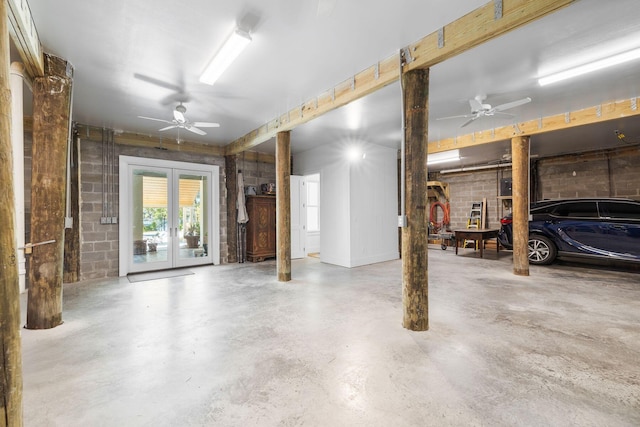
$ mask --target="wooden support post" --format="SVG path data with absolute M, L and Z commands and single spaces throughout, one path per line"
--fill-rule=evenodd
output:
M 9 35 L 7 25 L 6 0 L 0 0 L 0 62 L 0 160 L 2 164 L 0 168 L 0 223 L 2 227 L 0 234 L 0 426 L 22 426 L 22 362 L 20 331 L 20 315 L 19 282 L 15 228 L 15 206 L 13 172 L 13 151 L 11 133 L 11 99 L 9 69 L 10 65 Z
M 56 242 L 34 247 L 30 262 L 26 328 L 31 329 L 46 329 L 55 327 L 62 323 L 62 295 L 64 238 L 65 232 L 64 224 L 66 200 L 66 175 L 67 149 L 69 137 L 72 76 L 72 66 L 62 59 L 49 55 L 45 55 L 45 77 L 35 78 L 33 86 L 33 104 L 34 114 L 32 155 L 31 242 L 35 244 L 52 240 Z
M 70 228 L 65 228 L 64 249 L 64 262 L 63 283 L 73 283 L 80 280 L 80 242 L 79 193 L 79 140 L 78 135 L 74 132 L 71 142 L 71 165 L 70 176 L 71 180 L 70 193 L 71 216 L 73 223 Z
M 427 173 L 428 109 L 429 69 L 417 69 L 402 75 L 404 95 L 405 127 L 405 208 L 407 219 L 407 225 L 402 231 L 403 308 L 403 326 L 409 330 L 420 331 L 428 330 L 428 219 L 427 206 L 428 202 Z
M 529 276 L 528 244 L 529 236 L 528 218 L 529 210 L 529 152 L 530 140 L 528 136 L 518 136 L 511 139 L 512 151 L 512 185 L 513 207 L 513 260 L 514 264 L 513 269 L 514 274 L 524 276 Z
M 226 194 L 227 212 L 227 233 L 228 263 L 234 263 L 238 262 L 237 252 L 238 250 L 238 234 L 237 211 L 238 191 L 237 168 L 236 155 L 229 155 L 225 157 Z
M 276 219 L 277 227 L 276 231 L 277 261 L 277 268 L 278 280 L 285 282 L 291 280 L 291 217 L 290 194 L 290 176 L 291 172 L 290 153 L 290 131 L 279 132 L 276 137 Z

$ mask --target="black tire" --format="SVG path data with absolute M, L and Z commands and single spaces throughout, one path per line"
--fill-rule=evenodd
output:
M 528 248 L 528 255 L 530 264 L 537 265 L 547 265 L 553 263 L 557 255 L 557 249 L 553 242 L 545 236 L 539 235 L 532 235 L 529 237 Z
M 441 248 L 442 250 L 446 250 L 447 249 L 447 245 L 445 243 L 441 243 Z

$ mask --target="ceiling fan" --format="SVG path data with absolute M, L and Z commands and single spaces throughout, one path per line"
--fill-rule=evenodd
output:
M 439 118 L 435 120 L 441 120 L 459 118 L 468 118 L 468 120 L 460 126 L 464 127 L 481 117 L 499 115 L 514 117 L 514 114 L 504 113 L 502 111 L 509 109 L 531 102 L 531 98 L 528 97 L 514 101 L 506 103 L 493 107 L 489 104 L 485 103 L 486 95 L 478 95 L 474 98 L 469 100 L 471 110 L 471 114 L 459 115 Z
M 199 135 L 206 135 L 206 132 L 198 128 L 201 127 L 220 127 L 220 124 L 208 122 L 190 122 L 184 115 L 186 108 L 181 101 L 176 107 L 173 112 L 174 120 L 167 120 L 141 116 L 137 116 L 143 119 L 157 121 L 170 124 L 158 131 L 165 131 L 173 128 L 184 129 Z

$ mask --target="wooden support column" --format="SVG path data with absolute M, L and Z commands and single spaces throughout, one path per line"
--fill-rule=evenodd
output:
M 35 78 L 33 86 L 33 100 L 34 118 L 33 129 L 31 243 L 36 244 L 53 240 L 56 242 L 33 247 L 30 262 L 26 328 L 31 329 L 46 329 L 55 327 L 62 323 L 62 295 L 66 193 L 66 175 L 67 149 L 69 137 L 72 76 L 73 70 L 69 63 L 60 58 L 45 54 L 45 77 Z
M 528 276 L 529 272 L 528 247 L 529 233 L 528 221 L 529 208 L 529 156 L 530 138 L 527 136 L 518 136 L 511 139 L 512 165 L 513 226 L 513 271 L 515 275 Z
M 276 240 L 277 268 L 278 280 L 285 282 L 291 280 L 291 217 L 290 194 L 290 176 L 291 172 L 290 153 L 290 131 L 277 133 L 276 140 Z
M 416 69 L 402 75 L 404 95 L 405 129 L 405 209 L 408 225 L 402 229 L 403 310 L 403 326 L 409 330 L 420 331 L 428 330 L 428 250 L 427 177 L 428 110 L 429 69 Z
M 226 155 L 225 160 L 226 192 L 227 214 L 227 233 L 228 263 L 234 263 L 238 262 L 237 252 L 238 250 L 238 231 L 237 214 L 238 188 L 236 155 Z
M 15 208 L 13 166 L 13 150 L 11 134 L 11 108 L 12 104 L 9 73 L 10 65 L 9 35 L 7 25 L 6 0 L 0 0 L 0 62 L 0 165 L 0 223 L 2 227 L 0 234 L 0 426 L 22 426 L 22 363 L 20 331 L 20 315 L 19 282 L 15 228 Z

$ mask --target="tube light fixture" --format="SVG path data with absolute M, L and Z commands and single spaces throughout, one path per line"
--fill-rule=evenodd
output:
M 640 57 L 640 48 L 629 51 L 596 61 L 573 68 L 538 79 L 539 86 L 544 86 L 553 83 L 585 74 L 634 60 L 639 59 Z
M 199 79 L 203 83 L 213 85 L 216 81 L 251 41 L 250 35 L 246 32 L 236 28 L 227 39 L 208 64 Z
M 428 154 L 427 159 L 427 165 L 431 165 L 436 164 L 448 162 L 460 160 L 459 149 L 451 150 L 432 154 Z

